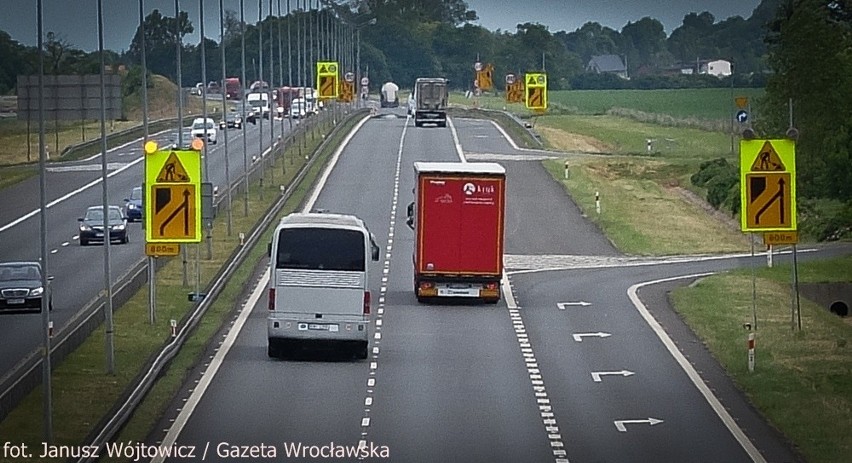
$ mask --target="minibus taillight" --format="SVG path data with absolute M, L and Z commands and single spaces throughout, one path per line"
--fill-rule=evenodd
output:
M 371 296 L 370 291 L 365 291 L 364 293 L 363 306 L 363 313 L 364 315 L 368 315 L 370 314 L 370 310 Z
M 269 288 L 268 311 L 274 311 L 275 309 L 275 288 Z

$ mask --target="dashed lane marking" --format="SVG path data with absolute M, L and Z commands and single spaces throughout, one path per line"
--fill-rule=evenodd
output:
M 521 351 L 542 421 L 551 448 L 555 463 L 569 463 L 565 447 L 556 418 L 553 412 L 552 407 L 540 369 L 528 337 L 519 306 L 516 302 L 508 276 L 504 274 L 501 281 L 502 291 L 506 301 L 509 314 Z

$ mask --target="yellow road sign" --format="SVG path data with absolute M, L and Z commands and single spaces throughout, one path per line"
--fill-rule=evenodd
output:
M 763 240 L 764 244 L 769 245 L 777 245 L 794 244 L 798 243 L 799 239 L 797 231 L 790 231 L 788 232 L 767 232 L 763 234 Z
M 735 98 L 735 102 L 738 108 L 741 109 L 745 109 L 748 105 L 748 98 L 743 96 L 739 96 Z
M 201 242 L 200 199 L 199 190 L 194 184 L 156 184 L 152 186 L 149 201 L 152 205 L 152 226 L 146 231 L 151 237 L 148 242 L 164 241 L 171 242 Z
M 201 241 L 201 197 L 200 193 L 201 177 L 201 165 L 200 152 L 191 150 L 159 151 L 146 155 L 145 212 L 146 243 L 196 243 Z
M 175 153 L 171 152 L 166 162 L 161 169 L 156 179 L 156 183 L 186 183 L 190 181 L 189 175 L 182 163 Z
M 145 250 L 146 248 L 146 255 L 158 257 L 175 256 L 179 255 L 180 251 L 180 244 L 176 243 L 146 243 Z
M 337 87 L 337 75 L 318 75 L 317 79 L 319 92 L 319 99 L 335 98 L 338 96 Z
M 543 110 L 547 108 L 547 81 L 546 74 L 542 73 L 527 73 L 524 79 L 526 91 L 525 105 L 529 109 Z
M 795 231 L 797 227 L 795 159 L 795 143 L 791 140 L 781 139 L 769 140 L 742 140 L 740 146 L 741 214 L 741 231 Z

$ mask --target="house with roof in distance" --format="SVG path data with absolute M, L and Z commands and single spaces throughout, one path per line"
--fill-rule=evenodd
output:
M 606 55 L 593 55 L 586 67 L 586 71 L 599 74 L 604 73 L 612 73 L 624 79 L 628 79 L 627 66 L 620 56 L 612 54 Z
M 732 66 L 730 61 L 719 59 L 707 59 L 703 60 L 699 59 L 694 62 L 689 62 L 677 64 L 673 66 L 663 69 L 663 74 L 673 75 L 674 74 L 693 75 L 697 74 L 702 75 L 712 75 L 719 78 L 732 75 Z

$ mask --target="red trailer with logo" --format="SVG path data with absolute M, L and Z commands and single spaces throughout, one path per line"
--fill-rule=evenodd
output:
M 408 207 L 408 225 L 415 231 L 414 254 L 414 291 L 419 301 L 445 297 L 476 299 L 495 304 L 500 298 L 500 286 L 503 270 L 504 224 L 506 175 L 504 167 L 495 163 L 415 162 L 415 200 Z

